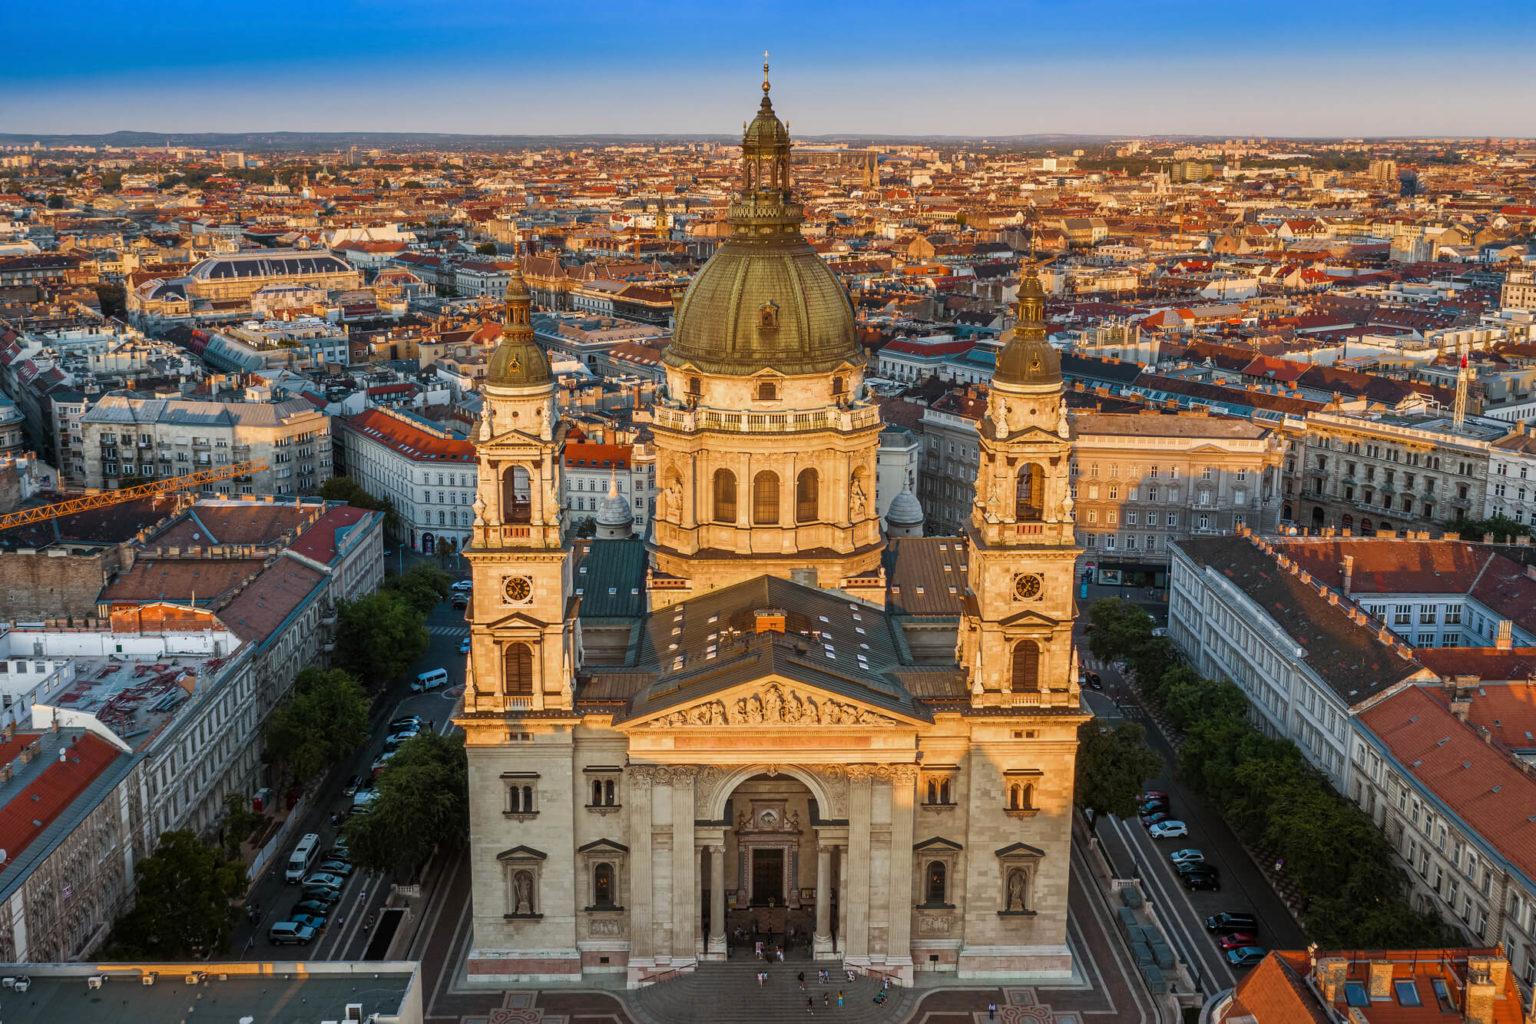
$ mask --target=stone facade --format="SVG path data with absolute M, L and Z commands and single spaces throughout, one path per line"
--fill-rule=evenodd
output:
M 1065 980 L 1073 969 L 1066 928 L 1076 730 L 1086 718 L 1075 683 L 1072 512 L 1059 366 L 997 401 L 987 443 L 987 499 L 976 507 L 968 543 L 910 537 L 896 550 L 956 579 L 951 552 L 969 551 L 971 593 L 952 586 L 938 607 L 959 642 L 947 662 L 914 661 L 901 615 L 890 615 L 875 486 L 881 415 L 864 388 L 846 296 L 822 288 L 824 267 L 798 250 L 798 208 L 787 202 L 788 138 L 766 99 L 745 140 L 744 194 L 732 207 L 733 236 L 686 297 L 655 423 L 659 491 L 651 540 L 595 540 L 577 556 L 560 546 L 560 472 L 553 385 L 525 345 L 526 299 L 508 302 L 505 338 L 491 362 L 519 368 L 515 387 L 487 383 L 472 544 L 471 666 L 462 716 L 469 758 L 473 934 L 467 974 L 479 983 L 578 979 L 611 972 L 636 987 L 707 961 L 752 955 L 753 944 L 911 979 L 914 970 L 943 970 L 974 978 Z M 792 253 L 802 273 L 775 276 L 782 251 Z M 740 303 L 734 273 L 761 293 Z

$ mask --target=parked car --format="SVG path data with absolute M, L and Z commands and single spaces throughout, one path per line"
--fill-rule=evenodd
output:
M 1185 888 L 1192 891 L 1197 890 L 1220 891 L 1219 873 L 1213 866 L 1201 863 L 1179 865 L 1176 869 Z
M 269 928 L 268 941 L 273 945 L 308 945 L 313 939 L 315 935 L 315 929 L 291 920 L 276 922 Z
M 1166 799 L 1147 800 L 1138 807 L 1138 815 L 1145 816 L 1160 812 L 1167 813 L 1171 810 L 1169 803 Z
M 303 883 L 306 887 L 324 886 L 340 890 L 344 886 L 345 880 L 341 875 L 324 871 L 315 871 L 306 877 Z
M 467 593 L 461 592 L 455 592 L 451 598 L 451 606 L 456 609 L 463 609 L 467 608 L 469 597 Z
M 349 846 L 343 836 L 338 836 L 333 846 L 324 853 L 324 860 L 335 860 L 351 862 Z
M 1192 848 L 1186 848 L 1174 852 L 1170 856 L 1171 862 L 1176 865 L 1193 864 L 1203 864 L 1205 859 L 1202 851 Z M 321 870 L 325 870 L 322 865 Z
M 344 879 L 350 876 L 354 869 L 353 865 L 345 859 L 327 859 L 318 866 L 317 871 L 332 874 Z
M 1252 914 L 1245 912 L 1221 912 L 1210 916 L 1205 919 L 1205 926 L 1208 932 L 1221 932 L 1242 931 L 1255 932 L 1258 928 L 1257 918 Z
M 1149 834 L 1152 838 L 1158 839 L 1186 837 L 1188 833 L 1187 825 L 1183 821 L 1170 819 L 1153 823 L 1148 829 Z
M 354 773 L 347 781 L 342 790 L 343 797 L 350 798 L 355 794 L 362 783 L 361 777 Z
M 1247 946 L 1226 951 L 1226 959 L 1231 967 L 1247 967 L 1254 966 L 1261 962 L 1267 954 L 1267 949 L 1259 946 Z
M 1235 932 L 1219 936 L 1217 941 L 1219 946 L 1222 950 L 1230 950 L 1252 945 L 1256 940 L 1256 934 L 1252 932 Z
M 389 732 L 395 732 L 412 727 L 420 727 L 424 721 L 423 716 L 413 714 L 394 719 L 389 724 Z
M 303 916 L 324 916 L 330 913 L 329 905 L 319 900 L 305 899 L 298 902 L 291 908 L 290 919 L 296 920 Z
M 1151 630 L 1151 636 L 1157 638 L 1165 637 L 1168 635 L 1166 627 L 1156 627 Z
M 459 654 L 468 654 L 471 649 L 471 641 L 469 637 L 465 637 L 460 642 L 458 650 Z
M 310 927 L 317 932 L 321 931 L 325 926 L 327 918 L 324 914 L 295 913 L 290 918 L 293 922 Z
M 448 675 L 445 669 L 437 668 L 420 673 L 410 685 L 411 692 L 418 693 L 423 693 L 438 689 L 447 685 Z
M 352 812 L 355 813 L 366 809 L 376 800 L 378 795 L 377 791 L 370 783 L 360 788 L 354 795 L 352 799 Z
M 404 742 L 420 734 L 420 726 L 409 726 L 400 730 L 393 732 L 386 737 L 385 743 L 386 747 L 393 747 L 398 746 Z
M 1156 800 L 1169 800 L 1169 795 L 1166 791 L 1149 790 L 1137 795 L 1138 804 Z
M 1170 812 L 1162 811 L 1155 811 L 1150 813 L 1140 815 L 1140 819 L 1143 826 L 1148 828 L 1165 821 L 1171 820 Z
M 472 592 L 473 584 L 472 580 L 468 579 L 455 581 L 451 586 L 451 590 L 454 592 L 468 593 Z
M 338 888 L 320 885 L 306 886 L 300 891 L 304 900 L 315 900 L 328 907 L 339 901 L 342 895 Z
M 397 748 L 391 748 L 384 751 L 372 764 L 371 768 L 373 776 L 376 778 L 390 760 L 394 757 L 397 752 Z
M 1087 683 L 1090 688 L 1097 691 L 1103 691 L 1102 679 L 1099 673 L 1090 671 L 1087 675 Z

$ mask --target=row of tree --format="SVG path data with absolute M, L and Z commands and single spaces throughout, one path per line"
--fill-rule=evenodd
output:
M 1303 924 L 1312 939 L 1326 948 L 1421 948 L 1463 944 L 1463 937 L 1434 914 L 1414 910 L 1407 901 L 1408 883 L 1384 834 L 1359 807 L 1340 796 L 1291 741 L 1264 736 L 1250 721 L 1248 700 L 1231 682 L 1203 678 L 1180 659 L 1169 639 L 1152 635 L 1153 621 L 1140 607 L 1118 599 L 1104 599 L 1090 606 L 1090 650 L 1096 659 L 1123 662 L 1136 679 L 1144 700 L 1161 709 L 1182 736 L 1177 769 L 1184 782 L 1214 807 L 1248 848 L 1263 850 L 1283 863 L 1283 873 L 1301 893 Z

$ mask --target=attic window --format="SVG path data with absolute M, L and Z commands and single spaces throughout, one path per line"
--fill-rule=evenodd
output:
M 1398 979 L 1394 981 L 1394 990 L 1399 1004 L 1406 1007 L 1419 1007 L 1422 1003 L 1414 979 Z

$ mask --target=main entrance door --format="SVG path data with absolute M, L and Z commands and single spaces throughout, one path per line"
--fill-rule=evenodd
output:
M 751 851 L 752 861 L 752 904 L 756 906 L 785 906 L 785 896 L 783 891 L 784 869 L 784 850 L 780 848 L 759 848 Z

